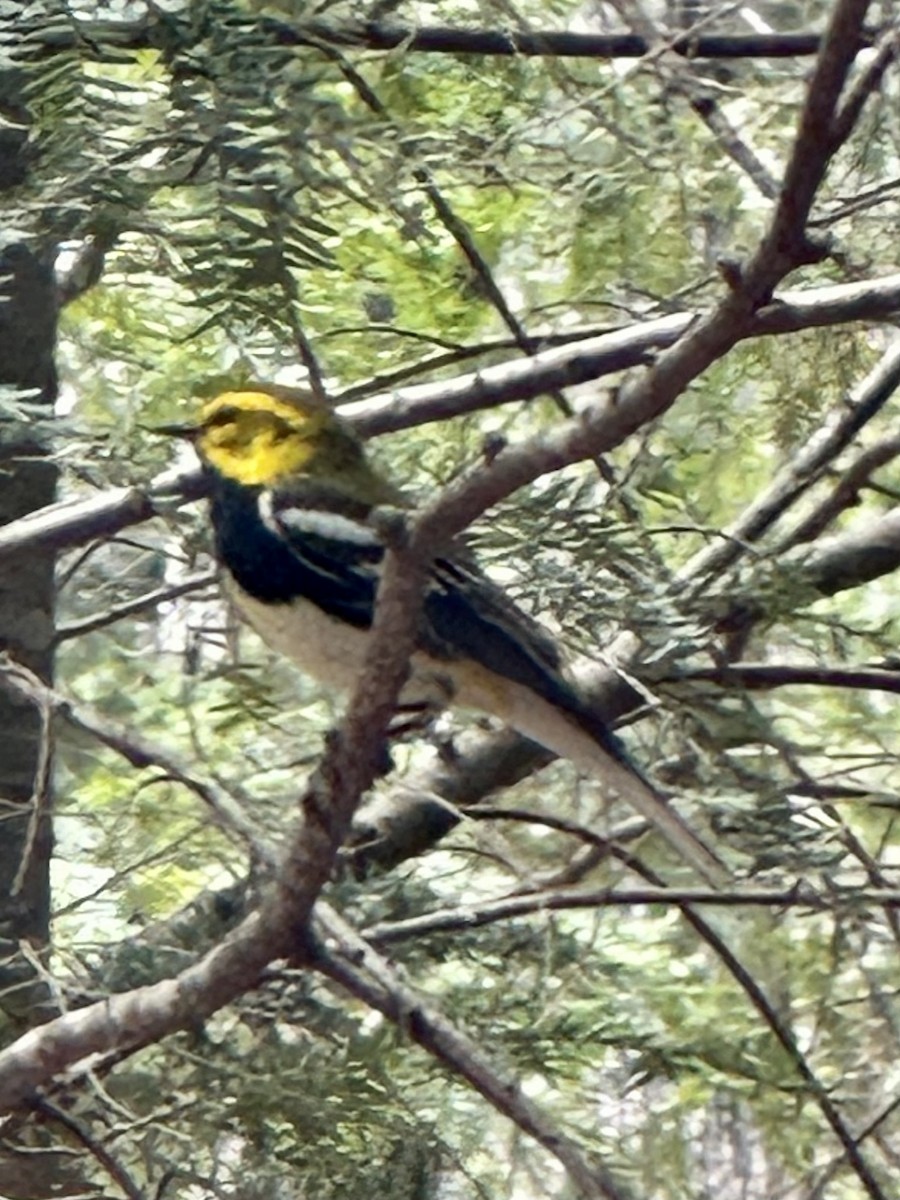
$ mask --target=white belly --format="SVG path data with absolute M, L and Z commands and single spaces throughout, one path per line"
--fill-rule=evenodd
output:
M 355 628 L 327 614 L 309 601 L 298 598 L 287 604 L 274 604 L 257 601 L 236 587 L 230 577 L 226 576 L 227 589 L 236 607 L 247 622 L 272 649 L 290 659 L 306 673 L 335 690 L 347 690 L 352 686 L 362 667 L 367 640 L 367 631 Z
M 666 802 L 627 768 L 610 757 L 607 751 L 567 715 L 528 689 L 471 662 L 457 665 L 430 662 L 418 653 L 412 659 L 410 680 L 401 695 L 401 702 L 442 705 L 453 699 L 462 706 L 485 710 L 609 786 L 659 828 L 681 855 L 716 887 L 730 879 L 723 866 Z M 297 600 L 283 606 L 261 603 L 238 591 L 228 578 L 229 589 L 239 610 L 267 643 L 331 689 L 352 689 L 363 665 L 369 633 L 329 616 L 307 600 Z
M 269 647 L 293 661 L 302 671 L 323 684 L 331 691 L 351 691 L 362 669 L 369 637 L 369 630 L 356 628 L 328 614 L 308 600 L 297 598 L 287 604 L 274 604 L 261 602 L 243 593 L 225 573 L 226 588 L 236 607 L 247 622 Z M 431 706 L 444 707 L 453 697 L 455 689 L 450 673 L 440 667 L 430 666 L 418 655 L 414 655 L 411 664 L 411 678 L 401 694 L 401 702 L 408 705 L 425 703 Z

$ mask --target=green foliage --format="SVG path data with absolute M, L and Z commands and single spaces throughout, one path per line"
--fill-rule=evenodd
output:
M 16 50 L 37 156 L 9 216 L 68 259 L 93 246 L 106 255 L 101 281 L 65 306 L 59 355 L 65 410 L 56 432 L 67 495 L 146 483 L 175 457 L 152 427 L 188 417 L 208 381 L 256 376 L 302 383 L 316 364 L 330 393 L 381 391 L 384 379 L 437 380 L 514 356 L 514 338 L 490 297 L 492 281 L 532 337 L 700 307 L 723 292 L 715 260 L 752 248 L 771 211 L 673 83 L 666 57 L 633 63 L 364 52 L 274 35 L 270 19 L 348 21 L 359 6 L 196 2 L 149 11 L 142 34 L 117 38 L 106 23 L 49 51 L 48 34 L 71 28 L 69 8 L 47 3 Z M 894 828 L 896 706 L 884 691 L 829 688 L 758 691 L 682 676 L 731 654 L 765 663 L 850 665 L 894 658 L 900 616 L 890 580 L 811 603 L 812 586 L 778 541 L 832 486 L 828 473 L 735 565 L 688 589 L 680 575 L 812 440 L 879 356 L 881 333 L 850 326 L 743 343 L 602 464 L 581 464 L 515 496 L 472 529 L 470 542 L 490 572 L 575 649 L 595 656 L 624 631 L 642 647 L 633 667 L 648 706 L 623 739 L 753 883 L 888 886 Z M 862 1197 L 813 1096 L 763 1010 L 673 904 L 529 913 L 469 929 L 467 907 L 539 886 L 625 887 L 626 866 L 600 856 L 582 868 L 592 844 L 541 822 L 542 815 L 602 835 L 624 814 L 561 763 L 496 800 L 532 813 L 532 820 L 463 822 L 439 847 L 384 876 L 335 880 L 328 895 L 361 929 L 449 907 L 461 912 L 458 929 L 396 941 L 388 950 L 410 982 L 522 1081 L 528 1095 L 648 1200 L 721 1195 Z M 402 1019 L 395 1028 L 315 975 L 280 965 L 228 1012 L 117 1067 L 89 1115 L 151 1195 L 257 1200 L 565 1196 L 549 1159 L 414 1046 Z M 280 850 L 338 704 L 237 629 L 215 588 L 159 599 L 211 565 L 206 513 L 193 507 L 60 556 L 58 621 L 64 627 L 108 614 L 100 628 L 63 638 L 57 656 L 58 687 L 238 804 L 256 838 Z M 158 764 L 145 766 L 70 730 L 58 742 L 54 971 L 79 1000 L 165 977 L 207 950 L 257 896 L 259 865 L 196 792 Z M 889 1110 L 896 1047 L 893 917 L 843 901 L 834 911 L 723 909 L 710 916 L 855 1132 Z M 423 498 L 483 459 L 486 435 L 524 441 L 565 419 L 553 397 L 413 428 L 374 447 L 382 464 Z M 766 162 L 781 161 L 792 139 L 804 65 L 687 63 L 689 79 L 709 88 Z M 889 104 L 873 105 L 863 138 L 838 158 L 822 211 L 893 171 L 898 148 Z M 895 257 L 896 203 L 890 187 L 873 217 L 844 212 L 835 227 L 847 260 L 879 265 Z M 896 498 L 896 469 L 885 465 L 846 523 L 881 513 Z M 565 27 L 584 7 L 557 0 L 516 7 L 524 24 Z M 419 743 L 394 748 L 395 772 L 414 781 L 431 760 Z M 428 21 L 471 22 L 471 5 L 429 5 Z M 665 849 L 648 838 L 638 852 L 679 884 Z M 842 280 L 838 256 L 791 283 Z M 897 423 L 895 402 L 861 435 L 864 446 Z M 767 19 L 802 25 L 806 6 L 773 5 Z M 885 1162 L 895 1159 L 896 1128 L 884 1119 Z M 767 618 L 738 628 L 734 603 Z M 116 618 L 118 608 L 151 596 L 144 609 Z

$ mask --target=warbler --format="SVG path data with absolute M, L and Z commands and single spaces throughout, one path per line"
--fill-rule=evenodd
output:
M 299 399 L 280 389 L 254 385 L 253 390 L 225 392 L 203 406 L 192 436 L 209 478 L 215 545 L 228 593 L 242 616 L 268 644 L 331 689 L 350 689 L 361 670 L 372 620 L 384 547 L 369 519 L 375 506 L 411 506 L 404 494 L 373 468 L 358 437 L 334 412 L 311 397 Z M 583 701 L 566 677 L 554 640 L 479 571 L 462 547 L 432 564 L 403 703 L 451 704 L 485 711 L 601 781 L 653 823 L 683 859 L 713 885 L 729 878 L 723 864 L 631 763 L 618 739 Z

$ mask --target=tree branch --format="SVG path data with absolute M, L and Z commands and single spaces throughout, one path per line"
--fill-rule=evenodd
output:
M 365 438 L 506 403 L 531 399 L 553 389 L 579 385 L 643 364 L 656 352 L 672 346 L 704 316 L 697 311 L 663 317 L 575 343 L 544 350 L 535 355 L 489 367 L 448 380 L 406 387 L 341 406 L 341 412 Z M 887 320 L 900 311 L 900 273 L 873 280 L 813 289 L 780 291 L 773 302 L 757 312 L 743 337 L 771 336 L 862 320 Z
M 573 1184 L 585 1199 L 604 1197 L 608 1200 L 626 1200 L 632 1194 L 599 1163 L 591 1165 L 580 1147 L 523 1093 L 520 1083 L 492 1064 L 477 1044 L 453 1026 L 446 1018 L 428 1005 L 420 995 L 401 982 L 390 965 L 329 907 L 319 904 L 317 914 L 323 937 L 318 943 L 313 966 L 377 1011 L 381 1012 L 455 1074 L 463 1078 L 521 1130 L 545 1147 L 565 1168 Z
M 150 1044 L 173 1032 L 193 1026 L 255 985 L 267 963 L 293 948 L 285 923 L 286 914 L 278 913 L 278 920 L 265 920 L 276 913 L 254 913 L 203 958 L 173 979 L 107 997 L 98 1003 L 63 1015 L 31 1030 L 0 1052 L 0 1112 L 10 1112 L 30 1102 L 37 1089 L 95 1055 L 106 1055 Z
M 892 27 L 885 30 L 875 43 L 875 51 L 867 60 L 849 89 L 843 102 L 833 118 L 831 131 L 833 139 L 840 144 L 849 137 L 858 120 L 866 101 L 880 86 L 888 68 L 896 58 L 900 47 L 900 21 L 895 17 Z
M 134 487 L 112 489 L 84 499 L 72 499 L 46 506 L 0 528 L 0 561 L 39 547 L 61 548 L 108 536 L 162 514 L 174 503 L 183 503 L 200 497 L 205 491 L 199 470 L 189 471 L 169 471 L 160 476 L 146 489 Z
M 671 346 L 702 318 L 696 313 L 685 313 L 650 321 L 444 381 L 403 388 L 342 406 L 341 413 L 363 437 L 373 437 L 501 404 L 533 398 L 551 389 L 583 383 L 644 363 L 651 352 Z M 201 498 L 206 488 L 197 470 L 164 473 L 147 488 L 124 488 L 54 504 L 0 528 L 0 563 L 19 553 L 43 546 L 63 548 L 110 535 L 164 513 L 174 504 Z M 900 310 L 900 278 L 899 274 L 860 283 L 784 292 L 756 314 L 745 337 L 776 335 L 855 321 L 884 321 Z
M 861 491 L 870 481 L 874 473 L 900 455 L 900 434 L 891 432 L 860 452 L 841 472 L 838 480 L 828 495 L 824 497 L 777 546 L 780 553 L 797 545 L 814 541 L 848 508 L 859 503 Z
M 690 559 L 680 573 L 680 578 L 693 593 L 702 590 L 710 576 L 719 575 L 745 552 L 746 547 L 761 538 L 795 501 L 813 485 L 837 455 L 843 451 L 871 419 L 879 413 L 900 384 L 900 337 L 896 337 L 879 362 L 856 388 L 834 408 L 810 440 L 804 443 L 768 486 L 723 533 L 722 537 Z
M 596 34 L 549 30 L 477 29 L 442 26 L 418 26 L 373 21 L 331 25 L 320 20 L 289 24 L 281 19 L 262 17 L 258 23 L 260 31 L 268 34 L 273 44 L 290 46 L 331 44 L 339 47 L 388 51 L 402 48 L 409 52 L 510 57 L 580 57 L 590 59 L 642 58 L 654 49 L 643 37 L 627 34 Z M 98 58 L 104 49 L 171 49 L 171 24 L 153 14 L 134 21 L 82 20 L 47 27 L 46 22 L 27 27 L 30 42 L 38 42 L 45 55 L 80 46 L 99 47 Z M 701 35 L 679 32 L 673 34 L 667 49 L 684 57 L 718 59 L 778 59 L 813 56 L 819 52 L 823 38 L 815 33 L 728 35 Z M 872 45 L 873 34 L 864 31 L 859 38 L 859 49 Z
M 822 257 L 823 249 L 810 243 L 806 227 L 814 199 L 830 160 L 853 130 L 847 122 L 836 123 L 835 116 L 848 73 L 859 48 L 863 23 L 870 0 L 838 0 L 832 10 L 820 53 L 808 85 L 797 134 L 782 182 L 780 195 L 769 229 L 744 273 L 740 288 L 743 297 L 755 308 L 769 299 L 773 288 L 782 277 L 798 266 L 817 261 Z M 857 118 L 861 112 L 861 105 L 856 111 Z
M 658 887 L 597 889 L 580 891 L 566 888 L 503 897 L 496 900 L 441 909 L 403 920 L 379 922 L 362 930 L 362 936 L 374 945 L 385 946 L 421 937 L 461 932 L 521 917 L 555 911 L 652 905 L 684 907 L 689 906 L 739 907 L 780 909 L 797 908 L 812 912 L 854 912 L 871 904 L 900 909 L 900 890 L 871 888 L 861 892 L 858 888 L 821 892 L 803 884 L 788 889 L 744 888 L 728 891 Z
M 192 576 L 179 583 L 160 588 L 110 608 L 91 617 L 57 628 L 54 637 L 55 644 L 98 631 L 117 622 L 204 588 L 215 584 L 216 576 L 212 571 Z
M 786 1055 L 842 1147 L 844 1156 L 870 1200 L 887 1200 L 887 1196 L 876 1179 L 860 1149 L 858 1140 L 851 1132 L 838 1108 L 810 1065 L 797 1042 L 789 1025 L 782 1017 L 752 973 L 737 956 L 722 935 L 690 905 L 680 905 L 683 917 L 716 956 L 736 982 Z M 649 883 L 659 886 L 662 882 L 653 871 L 636 863 Z
M 43 1098 L 37 1098 L 33 1103 L 32 1108 L 44 1117 L 61 1125 L 91 1154 L 130 1200 L 145 1200 L 145 1196 L 128 1170 L 92 1133 L 89 1128 L 72 1114 Z
M 755 690 L 786 686 L 807 685 L 883 691 L 900 694 L 900 671 L 872 668 L 851 668 L 820 666 L 800 667 L 762 663 L 736 662 L 722 667 L 700 668 L 688 668 L 668 677 L 665 681 L 710 681 L 726 686 Z
M 0 652 L 0 686 L 25 697 L 41 709 L 45 709 L 116 753 L 137 769 L 158 768 L 165 778 L 182 785 L 197 796 L 206 806 L 217 826 L 246 847 L 257 865 L 273 868 L 276 860 L 275 852 L 259 835 L 257 825 L 249 819 L 235 800 L 224 791 L 195 775 L 168 750 L 147 740 L 129 728 L 122 727 L 93 712 L 88 706 L 64 696 L 43 684 L 39 678 L 6 655 Z
M 414 640 L 424 567 L 402 547 L 387 553 L 366 662 L 339 732 L 330 739 L 321 763 L 299 804 L 304 818 L 295 832 L 275 880 L 260 907 L 195 964 L 173 978 L 116 995 L 38 1026 L 0 1052 L 0 1113 L 26 1104 L 37 1089 L 90 1056 L 129 1052 L 196 1023 L 257 985 L 264 968 L 275 958 L 289 957 L 304 960 L 303 940 L 314 901 L 332 873 L 339 846 L 346 836 L 359 796 L 370 785 L 379 767 L 384 734 L 405 675 Z
M 709 313 L 700 318 L 642 376 L 624 384 L 614 401 L 589 412 L 580 423 L 572 423 L 513 448 L 502 450 L 487 467 L 458 479 L 417 523 L 415 534 L 426 546 L 442 530 L 444 536 L 461 531 L 488 508 L 537 478 L 615 447 L 636 430 L 666 412 L 691 383 L 752 332 L 756 312 L 770 302 L 775 287 L 788 272 L 811 260 L 805 225 L 817 190 L 838 144 L 831 132 L 831 121 L 854 55 L 867 5 L 866 0 L 838 0 L 807 93 L 780 197 L 768 228 L 734 288 Z
M 628 23 L 632 31 L 645 39 L 654 49 L 654 65 L 657 71 L 665 70 L 666 86 L 681 95 L 714 136 L 726 154 L 744 172 L 764 198 L 771 201 L 777 196 L 778 186 L 768 169 L 721 108 L 707 84 L 693 72 L 691 63 L 680 62 L 663 56 L 658 52 L 671 50 L 672 46 L 670 35 L 666 29 L 655 24 L 648 11 L 640 3 L 621 7 L 619 13 Z M 694 41 L 703 34 L 696 28 L 687 33 L 685 38 Z
M 892 572 L 900 565 L 900 508 L 895 508 L 878 518 L 856 525 L 845 533 L 818 543 L 815 550 L 802 553 L 794 552 L 784 564 L 787 569 L 794 563 L 801 567 L 805 579 L 823 595 L 832 595 L 840 591 L 855 587 Z

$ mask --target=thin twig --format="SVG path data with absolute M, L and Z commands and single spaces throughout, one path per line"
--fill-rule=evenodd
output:
M 53 639 L 55 645 L 105 628 L 112 624 L 147 610 L 172 601 L 192 592 L 197 591 L 214 583 L 217 575 L 213 572 L 204 572 L 190 577 L 182 582 L 147 593 L 134 599 L 112 607 L 89 618 L 57 628 Z
M 0 684 L 26 697 L 44 713 L 57 715 L 73 727 L 87 734 L 124 758 L 137 769 L 156 767 L 167 778 L 185 787 L 199 797 L 210 811 L 217 825 L 227 834 L 238 839 L 247 847 L 256 863 L 271 869 L 276 861 L 275 850 L 259 835 L 258 824 L 250 819 L 235 800 L 222 790 L 197 777 L 169 751 L 132 731 L 119 726 L 94 712 L 87 706 L 48 687 L 31 672 L 5 654 L 0 654 Z
M 414 917 L 395 921 L 381 921 L 362 930 L 360 935 L 374 944 L 384 946 L 432 935 L 461 932 L 519 918 L 548 912 L 615 907 L 656 906 L 666 907 L 703 906 L 731 908 L 799 909 L 811 912 L 860 912 L 872 905 L 900 908 L 900 889 L 850 888 L 823 892 L 804 884 L 789 888 L 738 888 L 732 891 L 664 887 L 620 887 L 587 890 L 561 889 L 505 896 L 495 900 L 437 910 Z
M 701 590 L 711 575 L 718 575 L 737 560 L 745 547 L 754 543 L 815 483 L 833 460 L 884 407 L 900 383 L 900 337 L 894 339 L 876 367 L 835 407 L 814 436 L 804 444 L 770 484 L 723 533 L 723 538 L 700 551 L 681 569 L 680 578 L 694 592 Z
M 320 402 L 327 402 L 328 397 L 322 370 L 312 344 L 300 318 L 300 298 L 296 280 L 284 258 L 283 247 L 279 240 L 277 247 L 280 262 L 277 278 L 286 302 L 286 320 L 292 332 L 298 356 L 306 371 L 308 384 L 312 392 Z
M 709 681 L 728 687 L 738 687 L 748 689 L 766 689 L 787 686 L 807 685 L 883 691 L 900 694 L 900 672 L 888 669 L 864 667 L 850 668 L 839 666 L 794 666 L 766 663 L 734 662 L 718 667 L 685 668 L 673 675 L 662 678 L 656 682 Z
M 146 1200 L 145 1194 L 124 1165 L 108 1151 L 101 1141 L 96 1138 L 84 1123 L 46 1098 L 36 1097 L 30 1104 L 34 1111 L 66 1128 L 81 1145 L 92 1155 L 130 1200 Z
M 38 713 L 40 725 L 39 744 L 35 765 L 31 796 L 28 807 L 28 821 L 21 858 L 10 891 L 12 897 L 18 896 L 26 884 L 33 853 L 41 830 L 42 823 L 47 820 L 51 793 L 52 755 L 52 733 L 51 726 L 52 708 L 43 689 L 43 681 L 36 674 L 21 667 L 26 676 L 38 686 L 39 690 L 32 698 Z
M 888 1200 L 859 1147 L 859 1139 L 851 1133 L 835 1104 L 809 1064 L 788 1025 L 784 1022 L 761 986 L 717 930 L 689 904 L 680 906 L 684 918 L 720 960 L 747 996 L 751 1004 L 787 1055 L 799 1077 L 803 1080 L 825 1119 L 843 1148 L 844 1156 L 871 1200 Z M 639 862 L 636 867 L 649 882 L 661 887 L 663 882 L 654 872 Z
M 604 59 L 643 58 L 653 49 L 644 38 L 630 34 L 602 34 L 555 30 L 523 30 L 404 24 L 384 21 L 355 21 L 344 23 L 305 20 L 294 25 L 282 18 L 263 16 L 258 19 L 260 33 L 266 34 L 274 45 L 290 46 L 331 44 L 351 49 L 388 51 L 402 48 L 407 52 L 459 55 Z M 46 56 L 73 48 L 91 48 L 101 58 L 104 47 L 110 47 L 113 53 L 125 49 L 159 49 L 159 45 L 171 46 L 172 30 L 162 15 L 141 16 L 135 20 L 101 20 L 102 38 L 91 19 L 75 19 L 51 25 L 37 17 L 21 24 L 20 37 L 27 37 L 33 54 Z M 787 59 L 817 55 L 823 42 L 818 32 L 797 31 L 788 33 L 714 34 L 699 36 L 676 33 L 667 48 L 690 58 L 729 59 Z M 860 48 L 873 44 L 871 34 L 862 33 Z
M 654 61 L 657 70 L 665 70 L 666 84 L 684 97 L 692 109 L 706 125 L 725 152 L 747 176 L 764 198 L 772 201 L 778 194 L 778 184 L 759 157 L 718 105 L 708 85 L 697 79 L 692 70 L 693 58 L 688 63 L 657 55 Z M 702 21 L 675 37 L 657 27 L 643 6 L 637 4 L 620 7 L 619 12 L 629 23 L 633 31 L 656 49 L 664 49 L 677 55 L 678 38 L 697 41 L 701 36 L 702 25 L 716 18 L 719 14 L 714 9 Z

